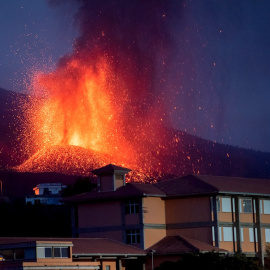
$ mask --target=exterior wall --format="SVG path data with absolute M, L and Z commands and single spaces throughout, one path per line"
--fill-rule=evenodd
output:
M 33 269 L 33 270 L 37 269 L 41 269 L 41 268 L 45 270 L 48 269 L 61 269 L 65 270 L 76 267 L 77 270 L 84 269 L 89 266 L 94 267 L 91 269 L 100 269 L 100 262 L 74 262 L 64 263 L 60 262 L 56 259 L 55 262 L 48 262 L 45 266 L 43 262 L 42 263 L 38 262 L 27 262 L 19 261 L 21 262 L 15 261 L 1 261 L 0 264 L 0 269 L 7 270 L 7 269 L 11 270 L 26 269 Z M 115 270 L 115 268 L 112 268 L 112 270 Z
M 166 212 L 167 234 L 168 236 L 180 234 L 185 236 L 203 241 L 207 243 L 212 244 L 212 227 L 211 206 L 211 202 L 209 197 L 191 197 L 189 198 L 179 198 L 166 200 Z
M 166 223 L 169 224 L 187 223 L 194 222 L 211 222 L 211 203 L 209 197 L 191 197 L 189 198 L 182 198 L 172 199 L 166 200 Z
M 260 255 L 260 250 L 265 253 L 265 246 L 270 239 L 270 201 L 266 200 L 265 204 L 263 199 L 253 197 L 243 197 L 235 195 L 232 199 L 231 197 L 220 196 L 219 201 L 218 221 L 219 241 L 219 247 L 234 252 L 240 249 L 243 252 L 254 256 L 259 253 Z M 227 207 L 225 205 L 223 198 L 227 198 Z M 238 199 L 238 209 L 239 211 L 237 215 L 236 203 Z M 237 236 L 237 225 L 240 233 L 240 237 Z M 256 213 L 256 209 L 260 209 L 260 214 Z M 249 201 L 249 207 L 246 208 L 247 201 Z M 232 204 L 228 206 L 229 200 Z M 257 201 L 258 205 L 256 206 Z
M 115 261 L 105 260 L 107 261 L 102 261 L 101 264 L 101 270 L 106 270 L 106 266 L 110 266 L 110 270 L 116 270 L 116 263 Z M 121 268 L 120 270 L 122 270 Z
M 193 228 L 171 229 L 167 231 L 167 236 L 171 236 L 179 234 L 190 238 L 196 239 L 198 240 L 212 245 L 212 228 L 210 227 L 197 227 Z
M 100 230 L 102 231 L 88 232 L 81 232 L 79 235 L 80 238 L 104 238 L 113 239 L 120 242 L 124 242 L 123 237 L 123 231 L 120 229 L 112 231 L 110 231 Z
M 166 237 L 166 229 L 148 228 L 149 229 L 144 229 L 144 248 L 146 249 L 148 248 L 159 241 L 165 237 Z
M 165 201 L 163 200 L 159 197 L 145 197 L 142 204 L 143 212 L 144 234 L 144 248 L 147 248 L 154 244 L 166 236 L 166 231 L 165 208 Z
M 145 197 L 147 198 L 143 198 L 143 220 L 145 224 L 164 224 L 166 223 L 165 216 L 165 201 L 163 200 L 159 197 Z
M 114 182 L 113 175 L 101 175 L 100 178 L 100 190 L 103 191 L 110 191 L 114 190 L 113 183 Z
M 141 223 L 140 219 L 140 217 L 141 219 L 140 214 L 126 214 L 124 220 L 125 218 L 125 225 L 132 225 L 139 224 Z
M 78 205 L 78 237 L 96 237 L 109 238 L 114 239 L 118 241 L 123 241 L 122 224 L 122 207 L 120 201 L 110 201 L 106 202 L 102 202 L 88 203 Z
M 78 205 L 78 224 L 79 228 L 98 227 L 119 226 L 122 224 L 121 215 L 121 202 L 119 201 L 110 201 L 106 202 L 98 202 L 92 203 L 86 204 L 88 203 Z

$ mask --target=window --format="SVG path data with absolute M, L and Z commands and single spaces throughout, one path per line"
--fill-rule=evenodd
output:
M 241 242 L 244 242 L 244 233 L 243 228 L 240 228 L 240 232 Z M 234 234 L 236 240 L 237 238 L 236 231 L 236 227 L 234 227 Z
M 222 241 L 222 228 L 220 227 L 218 227 L 219 231 L 218 229 L 219 241 Z M 212 236 L 214 243 L 215 241 L 215 231 L 213 226 L 212 228 Z
M 252 200 L 250 199 L 243 199 L 243 213 L 252 213 Z
M 69 247 L 38 247 L 37 250 L 37 257 L 40 258 L 69 258 Z
M 232 227 L 223 227 L 223 240 L 226 241 L 233 241 Z
M 105 270 L 110 270 L 110 268 L 111 270 L 110 265 L 106 265 L 105 268 Z
M 128 214 L 135 214 L 139 213 L 139 203 L 137 199 L 130 199 L 132 200 L 128 200 L 126 203 L 125 208 L 125 213 Z
M 127 244 L 139 244 L 140 242 L 140 230 L 138 229 L 130 229 L 126 231 L 126 240 Z
M 231 198 L 224 198 L 226 197 L 222 198 L 222 212 L 231 212 Z
M 264 214 L 270 214 L 270 200 L 264 200 Z
M 256 242 L 258 242 L 257 235 L 257 229 L 256 227 L 254 231 L 254 228 L 249 228 L 249 240 L 250 242 L 254 242 L 254 232 L 255 234 L 255 238 Z
M 52 248 L 50 247 L 38 247 L 37 250 L 37 257 L 40 258 L 52 258 Z
M 69 251 L 68 247 L 54 247 L 54 257 L 57 258 L 68 258 L 69 256 L 69 252 L 67 251 Z
M 265 231 L 265 240 L 266 242 L 270 242 L 270 229 L 266 228 Z

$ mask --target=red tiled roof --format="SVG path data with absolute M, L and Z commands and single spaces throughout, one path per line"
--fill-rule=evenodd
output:
M 128 184 L 119 188 L 115 191 L 103 192 L 92 192 L 76 195 L 65 199 L 64 201 L 69 202 L 91 201 L 96 200 L 108 200 L 121 198 L 138 197 L 149 196 L 172 197 L 177 196 L 208 195 L 222 193 L 231 193 L 250 195 L 259 195 L 270 196 L 270 180 L 266 179 L 257 179 L 234 177 L 215 176 L 197 175 L 189 175 L 183 177 L 164 181 L 151 185 L 153 184 L 126 183 Z
M 120 187 L 114 191 L 102 192 L 91 192 L 80 194 L 64 199 L 65 202 L 74 202 L 99 200 L 103 200 L 123 198 L 137 197 L 150 196 L 165 196 L 166 194 L 158 188 L 153 185 L 149 184 L 129 183 L 128 183 L 124 186 Z
M 210 252 L 214 251 L 219 252 L 226 252 L 226 250 L 218 248 L 206 243 L 188 237 L 184 237 L 179 235 L 174 235 L 176 236 L 169 236 L 165 237 L 161 240 L 152 246 L 147 249 L 147 251 L 154 250 L 156 250 L 154 254 L 161 255 L 173 255 L 190 252 L 198 253 L 199 252 Z
M 270 180 L 266 179 L 257 179 L 234 177 L 215 176 L 199 175 L 191 175 L 183 177 L 170 180 L 154 184 L 168 195 L 166 196 L 184 196 L 204 194 L 225 193 L 233 193 L 250 195 L 255 194 L 266 195 L 270 196 Z
M 56 238 L 22 237 L 0 237 L 0 244 L 10 244 L 30 242 L 37 241 L 44 241 L 53 242 L 58 241 L 65 242 L 65 241 L 74 243 L 72 250 L 73 255 L 115 255 L 126 256 L 124 255 L 131 256 L 142 256 L 147 254 L 144 250 L 128 245 L 114 240 L 103 238 Z
M 192 175 L 188 176 L 169 180 L 155 184 L 155 186 L 162 190 L 163 191 L 169 196 L 189 195 L 198 194 L 212 193 L 217 191 L 217 189 L 213 186 L 209 185 Z
M 215 176 L 197 175 L 196 177 L 205 183 L 213 186 L 220 192 L 242 193 L 251 194 L 255 194 L 270 195 L 270 179 L 259 179 L 251 178 L 231 177 Z

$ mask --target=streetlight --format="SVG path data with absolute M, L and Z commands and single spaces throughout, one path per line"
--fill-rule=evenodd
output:
M 152 263 L 152 270 L 154 270 L 154 267 L 153 254 L 157 251 L 153 250 L 149 250 L 149 253 L 151 253 Z

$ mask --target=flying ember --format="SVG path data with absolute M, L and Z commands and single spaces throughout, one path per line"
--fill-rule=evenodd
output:
M 102 1 L 93 1 L 97 4 L 86 1 L 78 13 L 79 23 L 82 35 L 75 41 L 73 53 L 62 58 L 53 72 L 40 74 L 36 74 L 33 84 L 33 94 L 42 96 L 28 105 L 26 110 L 28 118 L 26 133 L 26 145 L 33 148 L 32 152 L 40 151 L 36 155 L 44 153 L 44 149 L 59 146 L 54 154 L 58 156 L 60 147 L 75 146 L 90 150 L 107 161 L 129 167 L 134 170 L 139 169 L 147 175 L 151 171 L 159 172 L 164 165 L 159 155 L 167 145 L 178 143 L 179 138 L 168 139 L 164 125 L 165 119 L 163 93 L 155 81 L 156 66 L 159 62 L 163 66 L 167 42 L 164 21 L 164 5 L 159 3 L 154 11 L 149 3 L 141 2 L 145 9 L 145 13 L 139 13 L 142 19 L 135 22 L 132 18 L 136 9 L 142 10 L 140 5 L 128 5 L 122 2 L 121 7 L 124 11 L 121 18 L 117 15 L 120 6 L 112 0 L 113 5 L 107 5 Z M 145 34 L 141 31 L 142 27 L 153 34 L 145 39 Z M 21 165 L 20 170 L 30 169 L 29 164 L 34 164 L 28 161 L 27 166 Z M 45 166 L 36 166 L 40 168 Z

